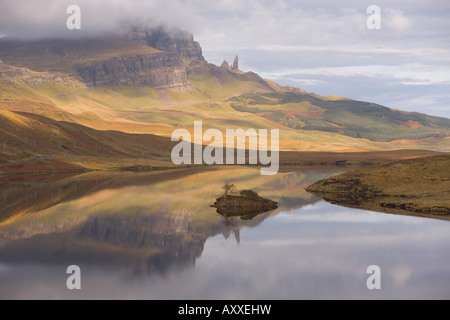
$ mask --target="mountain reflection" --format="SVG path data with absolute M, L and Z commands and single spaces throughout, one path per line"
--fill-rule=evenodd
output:
M 226 238 L 233 236 L 239 245 L 241 229 L 259 226 L 264 220 L 284 211 L 288 211 L 318 202 L 319 199 L 306 192 L 304 188 L 315 181 L 330 176 L 330 172 L 303 172 L 281 173 L 276 176 L 259 176 L 259 170 L 246 168 L 226 168 L 213 170 L 192 169 L 140 174 L 127 173 L 110 175 L 94 173 L 72 176 L 65 175 L 59 176 L 10 178 L 1 182 L 0 191 L 3 195 L 0 216 L 0 260 L 4 263 L 83 264 L 114 267 L 125 267 L 133 274 L 161 274 L 194 266 L 197 259 L 201 256 L 207 239 L 221 234 Z M 278 201 L 278 209 L 250 217 L 223 217 L 210 207 L 224 183 L 232 180 L 239 189 L 251 188 L 262 196 Z

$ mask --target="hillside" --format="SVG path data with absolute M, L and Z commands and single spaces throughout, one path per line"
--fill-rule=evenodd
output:
M 376 104 L 340 98 L 331 99 L 307 93 L 291 92 L 275 92 L 273 93 L 245 94 L 230 99 L 231 105 L 236 111 L 252 113 L 281 124 L 286 127 L 296 129 L 332 132 L 352 137 L 368 139 L 372 141 L 391 141 L 403 139 L 418 140 L 428 138 L 442 138 L 450 135 L 450 119 L 429 116 L 417 113 L 409 113 L 391 109 Z
M 16 113 L 8 111 L 0 111 L 0 174 L 7 173 L 45 171 L 49 172 L 80 171 L 88 169 L 118 169 L 139 164 L 157 168 L 162 165 L 166 168 L 173 166 L 170 161 L 170 153 L 175 143 L 166 138 L 152 135 L 146 135 L 128 134 L 117 131 L 99 131 L 75 123 L 60 121 L 29 113 Z
M 171 151 L 178 142 L 172 142 L 169 138 L 148 134 L 133 134 L 110 130 L 97 130 L 72 122 L 60 121 L 30 113 L 0 110 L 0 175 L 11 174 L 80 172 L 90 170 L 117 171 L 148 171 L 175 168 L 171 160 Z M 384 163 L 393 159 L 407 159 L 427 156 L 435 154 L 434 152 L 417 150 L 408 150 L 404 151 L 374 152 L 355 152 L 349 153 L 327 152 L 310 153 L 306 152 L 280 152 L 280 161 L 281 169 L 286 171 L 293 167 L 306 166 L 327 167 L 342 166 L 351 167 L 370 164 Z
M 297 88 L 283 87 L 256 74 L 239 70 L 237 58 L 232 68 L 227 62 L 218 67 L 205 61 L 200 46 L 189 33 L 180 30 L 168 31 L 162 28 L 150 29 L 134 28 L 123 34 L 76 40 L 47 40 L 28 42 L 6 39 L 0 39 L 0 110 L 33 114 L 102 131 L 118 131 L 128 134 L 148 134 L 168 138 L 176 128 L 192 128 L 195 121 L 203 121 L 205 127 L 223 130 L 234 128 L 264 128 L 280 130 L 280 147 L 282 151 L 336 151 L 343 152 L 366 151 L 381 151 L 403 149 L 448 150 L 450 145 L 450 120 L 394 110 L 374 104 L 338 97 L 322 97 Z M 135 150 L 151 148 L 152 143 L 147 143 L 141 148 L 136 140 L 136 145 L 111 149 L 113 153 L 127 157 L 136 154 Z M 35 154 L 31 145 L 23 144 L 23 154 Z M 101 156 L 91 150 L 78 151 L 87 156 Z M 42 136 L 47 136 L 48 129 L 43 128 Z M 0 143 L 10 138 L 0 137 Z
M 332 203 L 357 208 L 390 213 L 421 216 L 445 219 L 450 219 L 450 155 L 447 154 L 417 159 L 399 161 L 379 166 L 360 169 L 320 181 L 308 187 L 307 191 Z

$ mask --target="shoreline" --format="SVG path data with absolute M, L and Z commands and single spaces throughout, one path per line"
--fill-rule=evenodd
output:
M 4 176 L 19 175 L 48 175 L 66 173 L 82 173 L 99 171 L 102 172 L 146 172 L 193 168 L 212 168 L 221 167 L 240 166 L 252 168 L 260 168 L 265 166 L 248 164 L 240 165 L 235 164 L 229 165 L 175 165 L 171 163 L 144 158 L 140 159 L 118 158 L 78 157 L 80 158 L 62 159 L 55 158 L 51 159 L 44 158 L 34 161 L 26 160 L 22 161 L 6 162 L 0 164 L 0 177 Z M 389 150 L 385 151 L 341 152 L 292 152 L 280 151 L 279 172 L 284 172 L 297 171 L 306 169 L 321 170 L 323 169 L 345 171 L 363 167 L 371 167 L 399 160 L 422 158 L 442 154 L 434 151 L 422 150 Z M 116 163 L 121 161 L 122 165 Z
M 450 154 L 441 154 L 436 156 L 391 162 L 383 165 L 367 168 L 363 168 L 331 177 L 313 184 L 305 190 L 321 198 L 330 203 L 342 206 L 386 213 L 425 217 L 450 220 Z

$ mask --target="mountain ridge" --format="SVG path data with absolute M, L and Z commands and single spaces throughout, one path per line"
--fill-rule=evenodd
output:
M 293 151 L 373 150 L 414 149 L 446 150 L 450 144 L 450 119 L 442 118 L 395 110 L 372 103 L 359 101 L 337 96 L 323 97 L 297 88 L 281 86 L 254 73 L 238 70 L 238 56 L 233 63 L 234 69 L 229 65 L 217 66 L 206 61 L 203 56 L 201 46 L 190 33 L 179 30 L 169 32 L 161 28 L 150 30 L 135 28 L 124 34 L 74 40 L 47 40 L 26 42 L 8 39 L 0 40 L 0 89 L 0 110 L 5 110 L 35 113 L 55 120 L 75 122 L 87 127 L 105 130 L 113 129 L 127 133 L 152 134 L 168 138 L 176 127 L 192 128 L 194 121 L 206 121 L 209 127 L 224 130 L 230 128 L 280 128 L 281 149 Z

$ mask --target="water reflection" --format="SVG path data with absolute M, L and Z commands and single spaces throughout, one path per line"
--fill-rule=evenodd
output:
M 242 228 L 254 227 L 283 210 L 290 210 L 319 201 L 304 191 L 304 186 L 312 183 L 319 177 L 325 177 L 330 173 L 283 173 L 274 178 L 260 176 L 256 169 L 239 169 L 201 170 L 183 170 L 162 173 L 109 175 L 91 174 L 76 176 L 47 176 L 34 181 L 29 177 L 4 181 L 0 190 L 5 195 L 0 218 L 0 261 L 11 263 L 39 263 L 50 264 L 67 263 L 126 266 L 130 273 L 137 275 L 157 273 L 162 274 L 192 266 L 202 254 L 206 240 L 219 234 L 227 238 L 233 234 L 238 244 Z M 220 216 L 210 205 L 225 181 L 233 181 L 238 187 L 255 189 L 262 195 L 279 201 L 279 210 L 235 218 Z M 211 173 L 216 178 L 211 181 Z
M 438 220 L 392 215 L 338 207 L 322 201 L 303 190 L 309 185 L 334 173 L 332 172 L 305 172 L 281 173 L 275 176 L 260 176 L 259 170 L 236 168 L 216 170 L 186 170 L 167 173 L 104 175 L 94 173 L 77 176 L 66 176 L 3 180 L 0 186 L 0 211 L 0 299 L 22 298 L 45 299 L 255 299 L 382 299 L 450 299 L 450 247 L 450 223 Z M 223 217 L 210 207 L 228 181 L 242 189 L 252 189 L 261 196 L 278 202 L 278 209 L 251 217 Z M 73 292 L 66 289 L 66 267 L 73 264 L 80 265 L 82 272 L 82 291 Z M 382 272 L 382 290 L 376 293 L 366 289 L 366 268 L 373 264 L 380 265 Z

